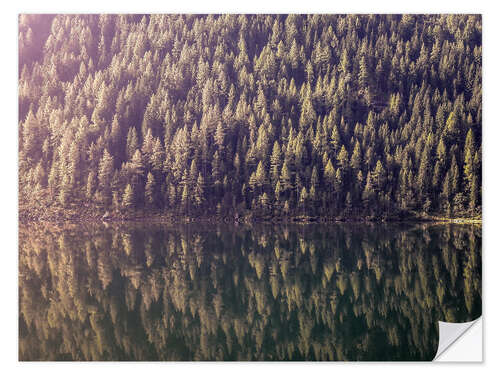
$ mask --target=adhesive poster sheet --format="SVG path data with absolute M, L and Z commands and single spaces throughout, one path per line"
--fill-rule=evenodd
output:
M 269 14 L 20 14 L 18 23 L 19 83 L 19 361 L 434 361 L 482 317 L 482 15 L 388 14 Z

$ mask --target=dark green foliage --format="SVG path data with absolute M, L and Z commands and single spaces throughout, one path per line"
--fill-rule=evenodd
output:
M 257 208 L 259 213 L 278 215 L 362 216 L 411 210 L 433 214 L 476 215 L 481 211 L 481 50 L 482 17 L 469 15 L 424 16 L 292 15 L 267 16 L 103 15 L 20 16 L 19 135 L 20 207 L 32 207 L 39 203 L 55 208 L 88 200 L 103 210 L 115 206 L 196 215 L 228 215 Z

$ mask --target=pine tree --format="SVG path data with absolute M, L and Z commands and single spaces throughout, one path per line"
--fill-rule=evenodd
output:
M 20 143 L 23 156 L 29 161 L 33 161 L 38 159 L 39 148 L 41 148 L 41 137 L 40 130 L 41 126 L 39 121 L 35 114 L 30 110 L 21 128 L 22 130 L 22 144 L 20 138 Z
M 336 152 L 340 149 L 341 145 L 341 140 L 338 128 L 336 125 L 334 125 L 332 131 L 330 139 L 330 144 L 331 142 L 334 151 Z
M 72 187 L 78 186 L 80 180 L 81 168 L 82 166 L 78 144 L 74 141 L 71 145 L 69 155 L 68 162 L 69 160 L 68 166 L 69 182 Z
M 124 191 L 124 193 L 122 199 L 122 205 L 127 209 L 131 209 L 133 208 L 135 204 L 134 193 L 132 186 L 128 183 Z
M 292 189 L 292 180 L 287 161 L 285 159 L 285 161 L 282 168 L 280 178 L 280 183 L 283 190 L 285 192 L 291 189 Z
M 260 204 L 265 214 L 267 212 L 269 208 L 269 198 L 266 192 L 263 192 L 259 198 L 259 200 Z
M 337 193 L 341 193 L 343 188 L 343 179 L 342 172 L 340 168 L 338 168 L 335 173 L 334 188 Z
M 376 167 L 373 173 L 372 174 L 372 178 L 377 192 L 383 192 L 385 188 L 386 176 L 386 172 L 380 160 L 380 158 L 377 162 Z M 368 181 L 367 184 L 368 186 Z
M 460 176 L 459 173 L 458 165 L 456 160 L 455 155 L 453 155 L 451 164 L 449 172 L 450 172 L 450 191 L 452 196 L 459 191 Z
M 319 182 L 318 171 L 316 166 L 314 166 L 312 172 L 311 171 L 310 185 L 316 189 L 318 186 L 319 188 Z
M 370 209 L 370 205 L 372 204 L 375 194 L 375 190 L 373 185 L 372 184 L 372 177 L 370 172 L 368 172 L 366 180 L 366 184 L 364 188 L 362 196 L 363 202 L 365 209 Z
M 457 135 L 458 133 L 458 126 L 456 114 L 453 112 L 451 112 L 448 117 L 448 118 L 446 122 L 446 133 L 449 137 L 453 137 Z
M 108 204 L 111 198 L 111 191 L 110 187 L 111 183 L 111 179 L 113 174 L 113 157 L 109 154 L 107 150 L 104 150 L 103 155 L 99 164 L 99 170 L 98 174 L 99 184 L 99 189 L 105 203 Z
M 299 203 L 301 206 L 305 208 L 307 202 L 308 196 L 307 189 L 304 187 L 303 187 L 300 194 Z
M 311 89 L 309 84 L 306 89 L 305 97 L 301 109 L 301 113 L 299 122 L 302 129 L 309 127 L 315 122 L 316 118 L 316 113 L 313 107 Z
M 97 187 L 96 175 L 95 171 L 91 170 L 87 178 L 86 191 L 86 196 L 88 199 L 92 199 L 93 196 L 95 191 L 96 185 Z
M 135 152 L 138 148 L 139 147 L 139 143 L 136 130 L 135 127 L 130 127 L 128 133 L 127 132 L 126 149 L 126 155 L 128 160 L 130 160 L 133 156 Z
M 155 187 L 155 183 L 154 176 L 153 176 L 150 171 L 147 176 L 147 180 L 145 188 L 145 198 L 146 204 L 150 207 L 155 207 L 156 199 Z
M 263 187 L 266 183 L 266 178 L 267 180 L 265 169 L 263 164 L 262 161 L 260 161 L 257 168 L 255 176 L 256 180 L 256 184 L 261 187 Z
M 152 150 L 151 161 L 152 169 L 157 172 L 159 172 L 163 169 L 163 165 L 164 159 L 165 158 L 163 148 L 161 142 L 159 138 L 156 138 L 154 142 Z
M 280 181 L 278 180 L 276 183 L 274 192 L 275 194 L 275 199 L 278 204 L 280 202 L 280 198 L 282 190 Z
M 349 165 L 349 159 L 348 154 L 343 144 L 342 147 L 337 157 L 337 159 L 338 165 L 342 172 L 343 173 L 346 171 Z
M 144 137 L 141 149 L 142 156 L 143 154 L 145 164 L 150 164 L 152 160 L 154 141 L 151 130 L 152 129 L 148 128 L 146 134 Z
M 356 144 L 350 161 L 350 165 L 353 170 L 359 170 L 361 167 L 362 160 L 361 153 L 361 148 L 360 144 L 358 140 L 356 140 Z
M 273 149 L 270 160 L 271 170 L 271 182 L 275 185 L 279 178 L 281 159 L 281 149 L 277 141 L 276 140 L 273 146 Z
M 352 211 L 353 207 L 352 202 L 352 198 L 350 190 L 348 193 L 347 191 L 345 202 L 345 213 L 348 215 L 350 215 Z
M 130 169 L 131 173 L 135 178 L 135 183 L 137 183 L 138 179 L 138 177 L 142 175 L 144 168 L 143 160 L 141 152 L 137 149 L 134 153 L 129 164 Z
M 199 173 L 197 178 L 196 183 L 194 190 L 194 202 L 196 207 L 200 207 L 203 203 L 205 199 L 204 196 L 204 184 L 205 186 L 204 180 L 201 174 L 202 173 Z
M 429 186 L 429 181 L 431 177 L 430 158 L 430 148 L 426 145 L 422 155 L 417 177 L 417 184 L 422 198 L 421 199 L 422 202 L 425 202 Z
M 469 206 L 472 211 L 473 215 L 475 212 L 476 207 L 477 209 L 478 203 L 479 187 L 479 183 L 477 175 L 473 175 L 470 186 L 469 199 Z
M 359 72 L 358 79 L 359 83 L 362 88 L 366 88 L 368 87 L 369 79 L 370 76 L 368 70 L 366 62 L 365 56 L 363 55 L 360 60 L 359 65 Z
M 466 140 L 464 150 L 464 168 L 463 173 L 467 186 L 467 190 L 469 198 L 469 205 L 473 210 L 476 204 L 477 188 L 477 177 L 475 172 L 474 153 L 475 155 L 474 144 L 474 136 L 471 128 L 467 133 Z
M 310 201 L 313 205 L 313 210 L 316 200 L 317 196 L 316 195 L 316 187 L 313 185 L 312 184 L 309 190 L 308 197 Z
M 332 163 L 330 159 L 329 158 L 327 164 L 325 168 L 324 175 L 326 181 L 329 186 L 333 186 L 335 179 L 335 170 Z
M 71 190 L 70 180 L 69 176 L 65 174 L 65 175 L 62 176 L 60 188 L 58 197 L 59 201 L 63 207 L 67 206 L 68 203 L 71 198 L 72 188 Z
M 111 131 L 110 135 L 111 139 L 111 147 L 113 151 L 113 154 L 119 154 L 122 146 L 121 141 L 122 143 L 121 136 L 122 138 L 121 131 L 121 127 L 118 120 L 118 115 L 116 112 L 113 117 L 113 120 L 111 126 Z
M 189 212 L 189 190 L 187 184 L 184 184 L 181 197 L 181 206 L 183 209 L 184 213 L 188 214 Z
M 120 209 L 120 202 L 119 198 L 118 191 L 113 191 L 112 194 L 112 207 L 114 211 L 119 211 Z
M 177 198 L 178 200 L 177 192 L 175 186 L 171 183 L 169 183 L 167 192 L 166 199 L 168 203 L 168 205 L 171 209 L 175 209 L 177 206 Z
M 58 170 L 57 163 L 53 162 L 49 175 L 48 180 L 48 186 L 50 195 L 52 198 L 56 194 L 56 190 L 58 181 Z
M 37 164 L 34 171 L 34 183 L 35 185 L 39 185 L 41 189 L 44 185 L 45 186 L 46 175 L 41 161 L 37 163 Z
M 223 126 L 222 122 L 218 122 L 217 125 L 214 138 L 216 144 L 220 152 L 223 152 L 224 146 L 225 131 Z

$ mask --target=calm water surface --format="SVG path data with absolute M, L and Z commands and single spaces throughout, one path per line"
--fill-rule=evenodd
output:
M 19 242 L 19 360 L 432 360 L 438 347 L 438 321 L 461 322 L 473 320 L 481 315 L 481 227 L 471 225 L 406 225 L 358 224 L 280 226 L 274 225 L 106 225 L 60 226 L 21 226 Z

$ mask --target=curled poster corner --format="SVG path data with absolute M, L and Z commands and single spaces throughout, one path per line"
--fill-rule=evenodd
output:
M 433 360 L 435 361 L 456 341 L 470 328 L 477 322 L 483 318 L 479 316 L 479 318 L 475 320 L 470 322 L 460 323 L 451 323 L 439 321 L 439 343 L 437 351 L 435 356 Z

